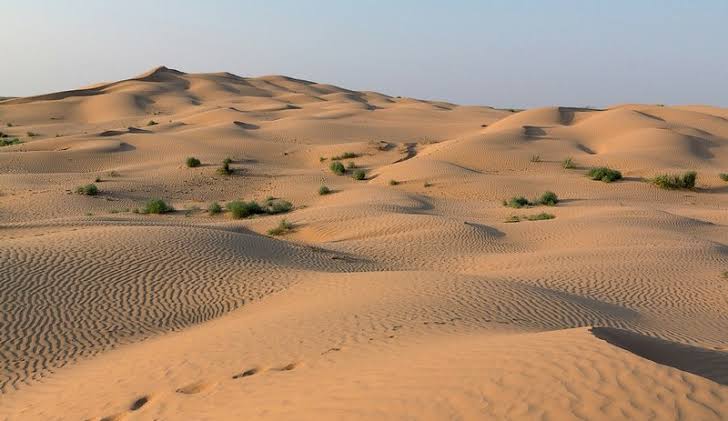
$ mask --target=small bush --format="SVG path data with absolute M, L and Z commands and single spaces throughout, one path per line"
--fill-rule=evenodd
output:
M 503 222 L 508 223 L 517 223 L 521 221 L 521 219 L 520 217 L 516 215 L 513 215 L 509 217 Z
M 3 146 L 7 146 L 21 144 L 22 142 L 20 139 L 16 138 L 1 138 L 0 141 L 0 147 Z
M 556 194 L 550 191 L 546 191 L 540 196 L 536 202 L 537 203 L 541 205 L 549 206 L 553 206 L 557 204 L 559 200 Z
M 345 173 L 345 169 L 343 164 L 342 163 L 337 161 L 338 162 L 332 162 L 329 167 L 332 172 L 338 175 L 342 175 Z
M 223 164 L 225 164 L 229 165 L 233 163 L 233 160 L 229 157 L 227 157 L 223 160 Z
M 657 176 L 650 181 L 657 186 L 664 189 L 690 189 L 694 188 L 697 176 L 697 173 L 692 170 L 681 175 L 669 174 L 662 174 Z
M 186 160 L 186 166 L 190 168 L 193 168 L 198 167 L 201 165 L 201 161 L 198 159 L 194 157 L 188 157 Z
M 35 137 L 40 135 L 40 134 L 35 132 L 29 131 L 25 133 L 28 135 L 26 136 L 31 137 Z
M 355 170 L 353 173 L 352 177 L 356 180 L 363 180 L 366 178 L 366 174 L 365 171 L 361 170 Z
M 268 230 L 268 234 L 274 236 L 282 235 L 289 232 L 293 229 L 294 225 L 286 220 L 287 219 L 282 219 L 277 227 Z
M 222 209 L 221 205 L 217 202 L 212 202 L 208 207 L 208 213 L 212 215 L 218 214 L 222 212 Z
M 388 181 L 390 186 L 395 186 L 399 184 L 399 181 L 392 179 Z
M 527 220 L 531 221 L 544 220 L 548 220 L 553 219 L 556 217 L 552 214 L 551 214 L 543 212 L 535 215 L 530 215 L 526 217 Z
M 318 191 L 319 195 L 327 195 L 331 193 L 331 191 L 327 186 L 323 185 L 321 185 Z
M 517 197 L 513 197 L 508 200 L 503 202 L 503 205 L 506 206 L 514 208 L 521 208 L 532 205 L 529 201 L 529 200 L 522 196 L 515 196 Z
M 596 167 L 590 169 L 587 174 L 592 180 L 600 180 L 607 183 L 622 179 L 622 175 L 620 171 L 616 170 L 606 167 Z
M 719 174 L 720 179 L 724 181 L 728 182 L 728 173 L 723 173 Z
M 432 186 L 432 183 L 426 181 L 426 182 L 423 183 L 423 187 L 427 188 Z
M 246 218 L 255 214 L 263 213 L 262 209 L 258 203 L 254 201 L 247 202 L 243 201 L 231 201 L 226 206 L 229 211 L 230 211 L 233 218 L 236 219 Z
M 141 213 L 150 214 L 161 214 L 168 213 L 174 211 L 174 208 L 166 203 L 163 199 L 152 199 L 147 201 Z
M 319 158 L 319 162 L 322 162 L 326 160 L 327 158 L 322 156 L 320 157 Z
M 568 157 L 562 161 L 562 167 L 565 169 L 573 169 L 575 168 L 575 164 L 572 157 Z
M 281 199 L 275 199 L 271 198 L 267 199 L 264 205 L 264 209 L 265 213 L 272 214 L 277 214 L 289 212 L 292 208 L 292 203 Z
M 94 196 L 98 194 L 98 189 L 96 185 L 94 184 L 88 184 L 86 185 L 77 187 L 76 189 L 76 193 L 79 194 L 91 196 Z
M 234 171 L 226 160 L 220 168 L 218 168 L 217 173 L 221 175 L 231 175 L 235 172 Z
M 350 169 L 355 169 L 356 167 L 356 165 L 354 161 L 349 161 L 347 165 L 347 168 Z
M 153 126 L 159 124 L 156 121 L 152 120 L 150 120 L 147 124 L 147 126 Z
M 536 163 L 541 162 L 541 158 L 540 155 L 532 155 L 530 161 L 531 162 Z
M 345 152 L 342 154 L 337 156 L 331 157 L 331 160 L 336 160 L 351 159 L 359 157 L 361 155 L 351 152 Z

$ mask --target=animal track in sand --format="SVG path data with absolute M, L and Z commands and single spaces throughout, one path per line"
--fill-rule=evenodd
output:
M 192 383 L 177 389 L 176 392 L 183 394 L 196 394 L 204 391 L 210 388 L 212 384 L 204 381 L 199 381 Z
M 237 379 L 245 377 L 251 376 L 259 372 L 259 368 L 252 368 L 232 376 L 233 379 Z

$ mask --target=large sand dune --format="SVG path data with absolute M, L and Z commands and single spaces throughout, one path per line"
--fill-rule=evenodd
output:
M 61 419 L 726 419 L 728 408 L 728 184 L 717 175 L 728 171 L 728 110 L 705 106 L 618 105 L 604 110 L 562 107 L 515 111 L 388 96 L 279 76 L 246 78 L 227 73 L 191 74 L 161 67 L 131 79 L 45 95 L 0 100 L 0 132 L 24 142 L 0 147 L 0 420 Z M 205 211 L 212 201 L 263 200 L 270 196 L 291 201 L 295 208 L 285 215 L 233 219 L 228 211 L 216 216 Z M 698 171 L 697 187 L 690 190 L 661 190 L 643 178 L 688 170 Z M 519 195 L 535 197 L 549 189 L 562 199 L 557 207 L 504 208 L 502 200 Z M 329 171 L 330 158 L 349 152 L 356 157 L 340 161 L 366 171 L 365 181 Z M 612 183 L 593 181 L 584 175 L 589 167 L 606 165 L 621 170 L 625 179 Z M 163 198 L 178 210 L 165 215 L 134 214 L 150 198 Z M 294 228 L 283 236 L 266 235 L 284 216 Z M 93 183 L 100 189 L 97 196 L 76 195 L 75 187 Z M 556 218 L 512 223 L 509 219 L 545 212 Z M 235 174 L 222 175 L 216 170 L 229 157 Z M 203 161 L 196 169 L 184 165 L 191 155 Z M 328 185 L 332 194 L 318 195 L 320 185 Z M 572 157 L 575 168 L 562 168 L 566 157 Z

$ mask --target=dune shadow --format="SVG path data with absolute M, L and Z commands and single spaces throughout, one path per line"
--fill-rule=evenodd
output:
M 621 329 L 605 327 L 594 327 L 590 331 L 594 336 L 616 346 L 648 360 L 694 374 L 728 387 L 728 353 L 695 346 L 687 345 L 651 337 Z
M 464 221 L 465 225 L 471 226 L 483 232 L 492 237 L 499 238 L 505 237 L 505 233 L 493 227 L 486 225 L 472 222 Z
M 255 130 L 260 128 L 260 126 L 253 124 L 247 123 L 240 121 L 234 121 L 234 124 L 239 127 L 243 129 L 250 130 Z

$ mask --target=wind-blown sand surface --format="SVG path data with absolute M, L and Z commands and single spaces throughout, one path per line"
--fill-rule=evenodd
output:
M 24 142 L 0 148 L 0 420 L 61 419 L 436 419 L 724 419 L 728 417 L 728 187 L 717 175 L 728 170 L 728 110 L 704 106 L 619 105 L 603 110 L 558 107 L 516 111 L 401 98 L 276 76 L 245 78 L 226 73 L 188 74 L 162 67 L 135 78 L 59 93 L 0 101 L 0 131 Z M 239 219 L 207 213 L 208 203 L 242 199 L 263 201 L 268 195 L 293 202 L 291 213 Z M 698 184 L 693 190 L 661 190 L 642 179 L 685 170 L 698 171 Z M 519 195 L 534 197 L 549 189 L 562 199 L 556 207 L 504 208 L 502 200 Z M 364 181 L 330 172 L 331 157 L 346 152 L 359 155 L 349 161 L 368 173 Z M 588 179 L 586 168 L 604 165 L 622 170 L 625 179 L 610 184 Z M 132 213 L 150 198 L 163 198 L 178 210 L 161 216 Z M 555 219 L 506 223 L 509 216 L 553 213 Z M 294 228 L 282 237 L 266 235 L 284 216 Z M 75 195 L 76 186 L 96 183 L 98 196 Z M 216 171 L 227 156 L 235 174 L 221 175 Z M 560 161 L 572 156 L 577 168 L 564 170 Z M 184 160 L 194 155 L 202 166 L 188 169 Z M 327 185 L 333 193 L 319 196 L 319 186 Z

